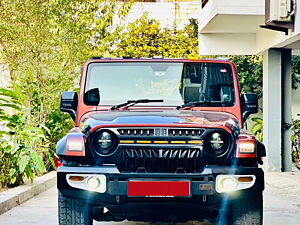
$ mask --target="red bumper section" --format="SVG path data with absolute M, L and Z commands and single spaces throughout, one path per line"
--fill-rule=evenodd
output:
M 133 197 L 186 197 L 190 196 L 190 181 L 128 181 L 128 196 Z

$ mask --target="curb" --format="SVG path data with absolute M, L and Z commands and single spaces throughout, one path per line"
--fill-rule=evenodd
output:
M 9 210 L 19 205 L 33 197 L 45 191 L 56 184 L 56 171 L 53 171 L 40 177 L 37 177 L 32 184 L 27 184 L 16 187 L 10 190 L 5 191 L 0 193 L 0 215 Z

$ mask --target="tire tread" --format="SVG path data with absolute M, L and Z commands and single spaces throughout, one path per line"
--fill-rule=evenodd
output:
M 93 225 L 91 208 L 88 203 L 84 202 L 83 200 L 72 198 L 67 197 L 63 196 L 59 191 L 58 196 L 58 209 L 59 225 Z

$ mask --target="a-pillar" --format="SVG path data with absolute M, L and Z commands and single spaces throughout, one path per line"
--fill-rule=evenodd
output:
M 267 49 L 263 55 L 263 118 L 264 142 L 267 152 L 267 167 L 268 171 L 291 171 L 292 164 L 291 157 L 291 150 L 290 129 L 286 125 L 291 122 L 291 50 L 287 49 Z

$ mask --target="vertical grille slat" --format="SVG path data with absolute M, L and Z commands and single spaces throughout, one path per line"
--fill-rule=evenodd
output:
M 140 148 L 126 148 L 122 150 L 122 156 L 123 162 L 118 165 L 119 171 L 134 172 L 140 171 L 155 172 L 194 172 L 200 169 L 202 166 L 200 162 L 200 153 L 201 149 L 191 148 L 193 149 L 168 149 Z

